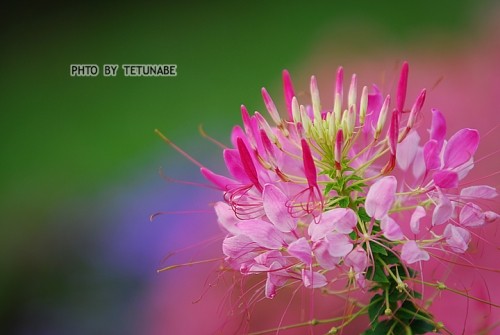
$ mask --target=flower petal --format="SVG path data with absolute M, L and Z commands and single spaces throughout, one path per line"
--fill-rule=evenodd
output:
M 420 231 L 419 227 L 420 219 L 424 217 L 425 217 L 426 213 L 425 209 L 421 206 L 417 206 L 411 217 L 410 222 L 410 226 L 411 230 L 414 234 L 418 234 Z
M 307 240 L 303 237 L 291 243 L 288 248 L 288 253 L 292 256 L 296 257 L 297 258 L 309 266 L 312 262 L 312 252 L 311 247 Z
M 329 245 L 326 241 L 322 240 L 315 243 L 313 247 L 313 251 L 316 259 L 319 264 L 322 268 L 327 270 L 331 270 L 335 268 L 337 264 L 339 264 L 341 257 L 332 257 L 329 252 Z
M 462 197 L 478 198 L 487 199 L 492 199 L 498 196 L 498 194 L 496 190 L 496 188 L 486 185 L 481 185 L 477 186 L 473 186 L 465 188 L 461 190 L 460 195 Z
M 482 226 L 485 222 L 485 216 L 483 212 L 480 207 L 473 203 L 469 202 L 464 206 L 460 212 L 459 217 L 459 221 L 461 225 L 471 227 Z
M 434 172 L 433 178 L 435 185 L 441 188 L 447 189 L 450 188 L 456 188 L 458 185 L 458 175 L 456 172 L 444 170 L 442 170 L 435 173 Z
M 430 135 L 430 139 L 436 141 L 438 151 L 441 151 L 446 134 L 446 121 L 443 115 L 440 111 L 436 109 L 432 109 L 432 121 Z
M 439 168 L 441 166 L 440 153 L 438 142 L 434 140 L 430 140 L 424 145 L 423 150 L 423 154 L 425 165 L 426 171 L 434 170 Z
M 396 157 L 396 161 L 398 166 L 401 170 L 406 171 L 410 167 L 414 160 L 418 149 L 418 145 L 420 140 L 420 136 L 418 135 L 417 131 L 411 131 L 408 135 L 398 146 L 398 154 Z
M 232 234 L 237 235 L 241 233 L 237 226 L 240 221 L 236 216 L 232 208 L 225 202 L 220 201 L 215 204 L 214 208 L 216 213 L 218 222 L 223 229 Z
M 401 253 L 401 259 L 407 263 L 408 264 L 412 264 L 421 261 L 426 261 L 430 259 L 430 258 L 429 254 L 425 251 L 419 248 L 419 247 L 415 241 L 411 240 L 410 240 L 403 245 Z
M 477 130 L 473 129 L 466 128 L 460 130 L 451 137 L 447 144 L 445 148 L 443 159 L 445 168 L 454 168 L 459 166 L 465 163 L 470 160 L 476 151 L 479 144 L 479 134 Z
M 345 256 L 352 250 L 353 246 L 350 240 L 346 235 L 342 234 L 332 233 L 326 236 L 325 241 L 327 244 L 330 255 L 334 257 L 341 257 Z
M 389 210 L 392 206 L 395 200 L 395 195 L 397 184 L 397 179 L 393 176 L 387 176 L 380 179 L 371 186 L 368 192 L 366 199 L 365 207 L 367 214 L 374 218 L 378 220 L 385 216 Z
M 448 224 L 445 229 L 443 235 L 446 239 L 447 244 L 451 247 L 452 250 L 456 252 L 463 253 L 467 250 L 471 237 L 469 232 L 465 229 L 455 226 L 451 224 Z
M 449 219 L 450 219 L 453 213 L 453 206 L 450 200 L 440 191 L 439 192 L 439 197 L 438 204 L 435 208 L 433 213 L 432 222 L 432 226 L 440 225 L 444 223 Z
M 381 219 L 381 223 L 380 225 L 383 235 L 388 239 L 392 241 L 396 241 L 401 240 L 405 237 L 404 236 L 398 223 L 390 217 L 389 216 L 385 216 L 385 217 Z
M 279 232 L 271 223 L 262 220 L 254 219 L 248 220 L 242 220 L 239 225 L 240 231 L 249 238 L 260 246 L 264 248 L 271 249 L 277 249 L 281 248 L 284 244 L 283 238 Z
M 325 276 L 320 273 L 309 271 L 311 270 L 302 269 L 302 280 L 304 284 L 305 287 L 312 288 L 317 288 L 321 287 L 326 286 L 327 282 L 327 280 Z
M 368 257 L 366 252 L 363 248 L 358 245 L 354 250 L 346 256 L 344 260 L 344 264 L 349 267 L 352 267 L 353 269 L 356 273 L 363 272 L 366 268 L 368 265 Z
M 264 186 L 263 197 L 263 204 L 266 215 L 276 228 L 283 232 L 290 232 L 294 230 L 297 226 L 297 219 L 291 216 L 286 205 L 289 199 L 279 188 L 272 184 L 267 184 Z

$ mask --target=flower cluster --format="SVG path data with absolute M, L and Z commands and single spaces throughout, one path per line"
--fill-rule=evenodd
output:
M 251 116 L 243 105 L 241 109 L 243 127 L 237 126 L 232 131 L 232 148 L 224 149 L 223 156 L 230 177 L 219 175 L 204 167 L 200 169 L 205 178 L 223 192 L 224 200 L 215 205 L 218 222 L 227 234 L 222 245 L 227 264 L 244 276 L 265 275 L 264 295 L 272 299 L 286 283 L 297 282 L 308 288 L 328 288 L 340 280 L 371 295 L 370 304 L 363 306 L 357 314 L 370 314 L 371 326 L 364 334 L 440 331 L 445 328 L 417 301 L 421 294 L 407 285 L 410 281 L 418 281 L 417 271 L 420 263 L 429 260 L 434 253 L 459 254 L 466 252 L 475 229 L 495 220 L 499 215 L 480 206 L 478 202 L 498 196 L 495 188 L 485 185 L 464 187 L 462 180 L 474 166 L 474 156 L 480 140 L 478 130 L 466 128 L 460 130 L 447 139 L 445 119 L 439 110 L 432 109 L 432 122 L 428 136 L 423 139 L 416 129 L 420 121 L 426 94 L 425 88 L 417 97 L 410 109 L 405 108 L 409 64 L 403 63 L 395 98 L 383 96 L 377 87 L 363 87 L 359 96 L 356 74 L 352 76 L 347 94 L 344 94 L 343 69 L 338 68 L 333 109 L 323 109 L 316 78 L 312 77 L 310 83 L 311 102 L 303 104 L 298 102 L 288 71 L 283 72 L 284 95 L 286 114 L 282 116 L 267 91 L 262 88 L 262 97 L 272 121 L 271 125 L 258 111 Z M 330 329 L 332 335 L 353 319 L 346 318 Z

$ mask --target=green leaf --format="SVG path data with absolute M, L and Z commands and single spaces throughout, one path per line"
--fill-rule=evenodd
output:
M 338 205 L 343 208 L 347 208 L 348 207 L 350 202 L 350 198 L 348 197 L 343 197 L 340 201 L 339 199 Z
M 379 294 L 375 294 L 370 301 L 369 307 L 368 308 L 368 312 L 372 329 L 375 329 L 378 323 L 378 318 L 384 311 L 384 301 L 383 297 Z
M 385 320 L 385 321 L 378 323 L 377 326 L 373 330 L 371 335 L 387 335 L 391 327 L 391 323 L 390 320 Z
M 366 274 L 366 278 L 381 284 L 389 284 L 389 281 L 386 274 L 385 273 L 381 264 L 377 262 L 375 268 L 374 266 L 370 266 L 367 270 Z M 373 269 L 375 269 L 374 272 L 373 274 Z
M 362 220 L 360 221 L 366 222 L 370 222 L 371 218 L 366 212 L 365 208 L 361 207 L 358 210 L 358 217 Z
M 434 331 L 435 327 L 433 324 L 428 322 L 429 321 L 421 320 L 414 320 L 410 325 L 411 328 L 414 334 L 423 334 Z
M 372 242 L 371 241 L 370 246 L 372 253 L 376 253 L 381 254 L 387 256 L 388 254 L 386 249 L 380 245 L 376 243 Z

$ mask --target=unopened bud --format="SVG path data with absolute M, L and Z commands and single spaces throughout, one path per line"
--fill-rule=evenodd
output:
M 377 123 L 375 133 L 375 137 L 374 135 L 375 141 L 379 137 L 382 130 L 386 122 L 387 115 L 389 107 L 390 101 L 390 95 L 387 95 L 387 96 L 384 101 L 380 111 L 379 116 Z

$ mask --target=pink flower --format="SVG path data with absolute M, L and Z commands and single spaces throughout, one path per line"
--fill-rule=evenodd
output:
M 201 167 L 202 175 L 223 193 L 223 200 L 215 205 L 218 222 L 226 234 L 222 247 L 228 265 L 245 276 L 265 276 L 263 291 L 266 298 L 274 298 L 282 287 L 296 283 L 310 289 L 334 287 L 339 281 L 385 297 L 396 292 L 407 292 L 391 298 L 400 301 L 393 306 L 384 306 L 388 322 L 400 322 L 391 309 L 404 304 L 414 304 L 415 297 L 407 287 L 421 268 L 417 265 L 430 259 L 435 251 L 459 254 L 467 252 L 473 230 L 497 219 L 496 213 L 482 209 L 476 202 L 481 199 L 494 199 L 497 195 L 496 189 L 488 185 L 466 186 L 461 182 L 472 168 L 480 137 L 476 129 L 463 128 L 446 140 L 446 121 L 438 110 L 432 109 L 432 122 L 428 135 L 416 129 L 418 116 L 424 112 L 425 89 L 417 96 L 409 114 L 405 109 L 409 67 L 405 61 L 402 68 L 395 99 L 385 96 L 375 87 L 370 91 L 365 85 L 358 100 L 357 76 L 353 75 L 345 100 L 343 86 L 344 71 L 339 67 L 336 78 L 334 104 L 326 109 L 322 106 L 316 77 L 310 77 L 310 103 L 299 104 L 288 71 L 283 72 L 286 117 L 282 116 L 268 92 L 262 88 L 262 96 L 272 124 L 257 112 L 252 115 L 242 106 L 243 127 L 235 126 L 231 136 L 233 148 L 224 149 L 223 156 L 230 178 Z

